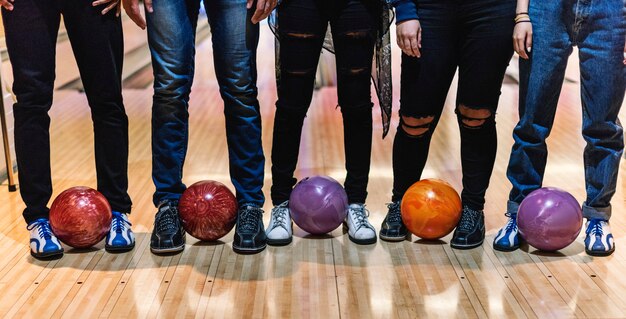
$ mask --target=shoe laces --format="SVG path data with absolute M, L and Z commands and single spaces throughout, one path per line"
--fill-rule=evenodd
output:
M 475 226 L 477 220 L 479 216 L 479 212 L 475 210 L 471 209 L 467 207 L 464 207 L 461 215 L 461 219 L 459 223 L 458 228 L 461 232 L 462 231 L 468 232 L 473 230 Z
M 286 201 L 272 209 L 272 217 L 271 217 L 274 223 L 272 229 L 272 230 L 276 228 L 281 227 L 286 228 L 287 215 L 289 211 L 288 205 L 288 201 Z
M 509 219 L 505 227 L 505 231 L 508 232 L 517 231 L 518 228 L 516 219 L 517 215 L 516 213 L 511 214 L 513 213 L 506 212 L 505 215 L 505 216 L 509 218 Z
M 174 232 L 178 230 L 178 215 L 175 209 L 177 209 L 171 205 L 165 205 L 160 208 L 156 219 L 157 219 L 156 227 L 158 232 Z
M 112 227 L 111 227 L 117 234 L 124 232 L 127 228 L 127 226 L 132 226 L 132 225 L 128 220 L 124 219 L 123 214 L 118 212 L 113 212 L 112 221 Z
M 400 201 L 395 201 L 397 202 L 388 203 L 387 205 L 388 209 L 387 220 L 389 222 L 401 222 L 402 220 L 400 206 Z
M 591 219 L 587 227 L 586 232 L 587 235 L 598 236 L 602 236 L 603 234 L 603 222 L 606 222 L 606 220 L 600 219 Z
M 52 231 L 49 224 L 48 220 L 44 219 L 39 219 L 34 222 L 30 224 L 27 228 L 29 231 L 35 228 L 37 228 L 38 233 L 39 237 L 48 240 L 52 238 Z
M 244 205 L 242 209 L 239 212 L 239 229 L 242 231 L 255 231 L 258 226 L 258 222 L 262 214 L 262 210 L 258 207 L 251 205 Z
M 349 207 L 349 212 L 357 230 L 364 226 L 368 227 L 369 222 L 368 224 L 367 217 L 369 216 L 369 212 L 365 207 L 365 205 L 358 205 L 358 207 L 352 207 L 354 206 Z

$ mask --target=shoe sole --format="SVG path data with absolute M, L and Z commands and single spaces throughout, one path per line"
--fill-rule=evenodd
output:
M 185 244 L 183 244 L 180 246 L 173 247 L 167 248 L 156 248 L 150 247 L 151 252 L 158 255 L 159 254 L 163 254 L 176 253 L 180 252 L 184 250 Z
M 507 252 L 511 252 L 516 250 L 520 248 L 520 246 L 519 245 L 511 247 L 506 246 L 502 246 L 496 245 L 494 242 L 493 247 L 493 249 L 498 251 Z
M 252 248 L 244 248 L 233 245 L 232 247 L 234 252 L 235 252 L 239 254 L 244 254 L 244 255 L 260 253 L 261 252 L 265 249 L 267 245 L 263 245 L 262 247 Z
M 116 253 L 121 253 L 130 251 L 134 249 L 135 245 L 135 243 L 132 244 L 132 245 L 120 247 L 118 246 L 110 246 L 105 244 L 105 249 L 107 252 Z
M 451 242 L 450 246 L 455 249 L 464 250 L 466 250 L 475 248 L 479 247 L 483 244 L 484 240 L 483 239 L 480 243 L 469 245 L 462 245 L 452 244 Z
M 379 236 L 382 240 L 390 242 L 400 242 L 411 238 L 411 234 L 410 233 L 402 237 L 392 236 L 386 236 L 379 233 Z
M 349 235 L 349 238 L 353 243 L 361 245 L 368 245 L 376 243 L 377 239 L 376 237 L 368 239 L 357 239 Z
M 271 239 L 267 239 L 267 244 L 273 246 L 284 246 L 289 245 L 292 241 L 292 237 L 285 239 L 277 239 L 273 240 Z
M 603 252 L 590 251 L 586 249 L 585 251 L 588 255 L 596 257 L 605 257 L 611 255 L 616 250 L 614 249 L 610 251 L 601 251 Z
M 34 258 L 42 260 L 46 260 L 58 258 L 62 257 L 64 253 L 63 249 L 62 251 L 50 253 L 45 253 L 37 254 L 30 251 L 31 256 Z

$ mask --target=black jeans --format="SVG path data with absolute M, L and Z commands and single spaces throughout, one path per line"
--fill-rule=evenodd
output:
M 100 13 L 103 7 L 93 7 L 91 1 L 31 0 L 14 1 L 14 11 L 2 10 L 8 53 L 12 64 L 14 77 L 13 90 L 18 100 L 13 107 L 15 123 L 15 147 L 19 172 L 20 191 L 26 206 L 23 215 L 27 224 L 39 218 L 47 218 L 49 210 L 47 205 L 52 193 L 50 165 L 49 117 L 48 112 L 52 104 L 55 74 L 55 56 L 57 35 L 62 14 L 78 65 L 91 110 L 94 125 L 95 151 L 98 189 L 110 202 L 112 209 L 124 213 L 130 212 L 131 200 L 127 193 L 128 139 L 128 121 L 123 105 L 121 91 L 121 77 L 123 54 L 123 39 L 120 19 L 112 12 L 103 17 Z
M 372 105 L 370 87 L 370 78 L 375 37 L 381 14 L 381 7 L 378 1 L 364 0 L 284 0 L 278 9 L 280 48 L 280 79 L 274 127 L 272 158 L 273 183 L 271 193 L 273 204 L 276 205 L 288 199 L 296 180 L 293 176 L 297 162 L 303 122 L 311 102 L 317 65 L 328 25 L 330 21 L 337 64 L 338 99 L 343 118 L 347 176 L 344 184 L 350 203 L 364 203 L 367 196 L 367 187 L 370 164 L 372 137 Z
M 440 118 L 450 86 L 457 68 L 459 69 L 459 81 L 457 95 L 457 114 L 461 137 L 461 153 L 463 180 L 462 204 L 481 211 L 485 202 L 484 198 L 495 161 L 497 142 L 495 115 L 504 74 L 512 55 L 512 33 L 514 25 L 515 0 L 481 0 L 461 1 L 419 0 L 418 5 L 422 34 L 421 59 L 402 55 L 401 93 L 401 123 L 394 140 L 393 153 L 394 183 L 393 201 L 400 200 L 408 188 L 420 178 L 426 162 L 432 135 Z M 433 119 L 429 123 L 419 122 L 423 125 L 406 125 L 407 119 Z M 406 132 L 416 128 L 428 129 L 422 134 L 410 134 Z

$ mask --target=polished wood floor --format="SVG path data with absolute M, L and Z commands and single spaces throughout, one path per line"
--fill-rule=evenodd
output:
M 9 193 L 4 186 L 0 191 L 0 317 L 133 318 L 423 318 L 431 317 L 506 318 L 626 317 L 626 239 L 625 180 L 620 176 L 615 197 L 612 224 L 618 249 L 612 257 L 594 259 L 584 254 L 581 235 L 575 243 L 558 253 L 544 254 L 527 247 L 511 253 L 496 252 L 490 247 L 494 234 L 505 221 L 504 212 L 509 186 L 505 171 L 512 140 L 511 131 L 517 119 L 517 85 L 504 84 L 498 114 L 499 148 L 486 206 L 487 238 L 483 247 L 467 251 L 452 250 L 448 244 L 450 235 L 437 242 L 408 241 L 360 246 L 351 243 L 340 228 L 326 237 L 305 238 L 307 234 L 296 228 L 294 242 L 287 247 L 269 247 L 262 253 L 251 256 L 236 255 L 232 250 L 232 232 L 216 243 L 202 243 L 190 237 L 183 254 L 166 257 L 155 256 L 149 252 L 149 238 L 153 221 L 150 139 L 151 89 L 129 89 L 124 92 L 130 123 L 130 193 L 134 202 L 132 221 L 137 237 L 137 248 L 126 254 L 111 254 L 104 251 L 102 243 L 88 251 L 69 250 L 61 260 L 39 261 L 29 257 L 28 236 L 21 214 L 23 206 L 18 193 Z M 190 105 L 190 144 L 185 170 L 185 183 L 211 178 L 230 185 L 222 105 L 213 73 L 210 42 L 205 41 L 198 48 L 197 74 Z M 78 185 L 95 186 L 92 128 L 85 95 L 74 91 L 57 91 L 52 116 L 52 166 L 55 195 L 68 187 Z M 336 109 L 336 89 L 324 88 L 316 93 L 306 121 L 297 177 L 323 173 L 343 181 L 344 163 L 340 110 Z M 581 112 L 578 83 L 565 83 L 554 130 L 549 140 L 550 152 L 545 184 L 566 189 L 583 202 L 584 190 L 582 152 L 585 143 L 580 136 Z M 460 190 L 459 132 L 453 112 L 454 93 L 450 95 L 442 121 L 433 139 L 430 157 L 424 177 L 444 178 Z M 387 139 L 381 140 L 380 114 L 375 111 L 375 137 L 368 201 L 371 222 L 378 228 L 384 217 L 392 183 L 391 150 L 394 128 Z M 273 45 L 265 28 L 259 52 L 259 94 L 264 120 L 263 140 L 268 160 L 266 164 L 265 192 L 268 196 L 271 178 L 269 171 L 274 104 L 276 99 L 273 68 Z M 396 101 L 399 88 L 396 80 Z

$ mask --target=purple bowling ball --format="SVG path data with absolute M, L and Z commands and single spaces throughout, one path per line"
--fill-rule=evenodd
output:
M 294 188 L 290 196 L 289 205 L 291 216 L 295 223 L 302 229 L 309 233 L 314 235 L 325 234 L 337 228 L 347 216 L 348 202 L 346 193 L 342 186 L 335 179 L 325 176 L 313 176 L 301 180 Z
M 565 191 L 557 188 L 549 187 L 544 187 L 536 190 L 529 194 L 522 202 L 519 207 L 517 218 L 519 232 L 523 239 L 530 245 L 540 250 L 547 251 L 556 251 L 566 247 L 574 242 L 580 232 L 582 225 L 582 213 L 580 204 L 572 195 Z

